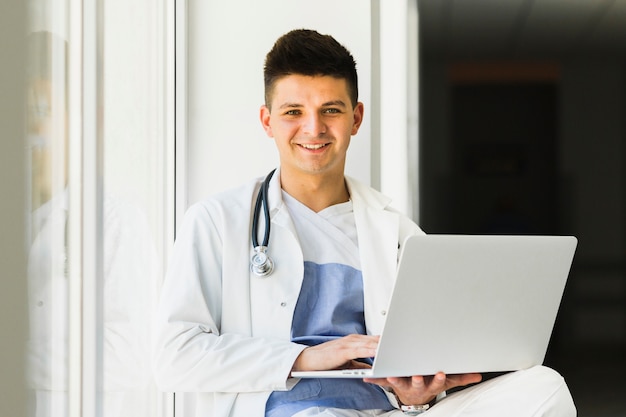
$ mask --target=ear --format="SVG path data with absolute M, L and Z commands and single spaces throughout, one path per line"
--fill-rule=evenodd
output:
M 269 109 L 266 105 L 262 105 L 260 109 L 260 120 L 263 128 L 268 136 L 268 137 L 273 138 L 273 134 L 272 129 L 270 124 L 271 114 Z
M 352 136 L 356 135 L 358 131 L 363 120 L 364 112 L 364 106 L 362 102 L 358 102 L 355 108 L 354 107 L 353 120 L 354 118 L 351 134 Z

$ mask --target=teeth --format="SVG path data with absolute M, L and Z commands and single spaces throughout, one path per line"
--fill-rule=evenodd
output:
M 302 144 L 299 146 L 301 146 L 307 149 L 316 150 L 321 148 L 325 146 L 325 144 Z

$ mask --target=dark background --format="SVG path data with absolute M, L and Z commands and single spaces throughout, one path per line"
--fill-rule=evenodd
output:
M 496 2 L 485 0 L 417 0 L 420 17 L 420 224 L 427 233 L 458 233 L 561 234 L 577 236 L 579 244 L 545 363 L 565 375 L 581 417 L 626 417 L 626 173 L 626 0 L 586 2 L 545 0 Z

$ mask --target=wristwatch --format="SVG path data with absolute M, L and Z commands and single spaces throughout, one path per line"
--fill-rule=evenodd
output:
M 437 396 L 431 401 L 429 403 L 417 405 L 406 405 L 401 402 L 398 396 L 394 393 L 395 396 L 401 411 L 408 416 L 415 416 L 423 413 L 430 409 L 437 401 Z
M 400 409 L 405 415 L 410 416 L 416 416 L 425 412 L 434 406 L 441 394 L 432 399 L 431 401 L 425 404 L 413 405 L 407 405 L 403 404 L 397 394 L 391 389 L 388 390 L 395 396 L 395 399 Z
M 423 404 L 419 405 L 400 405 L 400 408 L 403 413 L 410 416 L 415 416 L 420 414 L 426 411 L 430 408 L 430 404 Z

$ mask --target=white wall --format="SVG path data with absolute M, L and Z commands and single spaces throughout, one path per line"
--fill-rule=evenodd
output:
M 415 114 L 409 117 L 408 102 L 417 103 L 416 81 L 409 87 L 409 71 L 417 80 L 417 27 L 411 32 L 414 55 L 409 59 L 409 22 L 416 26 L 416 2 L 409 0 L 364 1 L 360 0 L 319 0 L 313 3 L 296 2 L 287 0 L 209 2 L 201 0 L 189 0 L 186 4 L 186 40 L 177 53 L 179 59 L 186 55 L 186 69 L 183 74 L 178 67 L 177 96 L 183 89 L 186 96 L 177 103 L 177 141 L 186 140 L 183 152 L 187 155 L 177 160 L 188 168 L 179 174 L 187 176 L 183 185 L 178 187 L 187 190 L 180 209 L 210 194 L 263 175 L 279 163 L 273 142 L 262 130 L 258 117 L 263 98 L 263 66 L 265 56 L 277 38 L 292 29 L 309 28 L 332 35 L 349 49 L 355 58 L 359 75 L 359 100 L 365 103 L 365 120 L 358 134 L 353 138 L 346 166 L 346 173 L 380 189 L 394 199 L 396 207 L 410 213 L 414 196 L 408 186 L 409 166 L 416 172 L 416 145 L 409 153 L 408 136 L 413 135 L 412 145 L 417 141 L 417 131 L 408 127 L 417 123 L 417 108 L 412 108 Z M 386 105 L 386 112 L 381 112 L 381 103 Z M 182 73 L 187 79 L 183 80 L 178 76 Z

